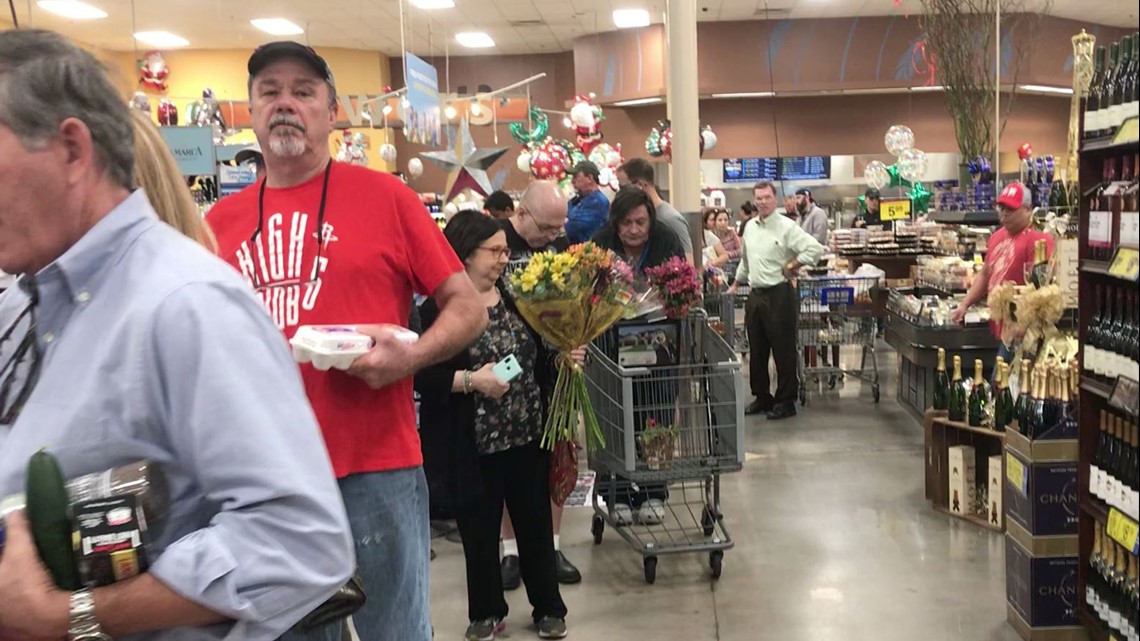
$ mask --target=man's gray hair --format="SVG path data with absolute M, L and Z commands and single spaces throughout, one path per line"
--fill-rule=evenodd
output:
M 42 149 L 58 134 L 60 125 L 66 118 L 75 118 L 83 122 L 90 131 L 96 153 L 111 180 L 127 189 L 132 189 L 134 167 L 133 132 L 127 104 L 110 80 L 105 67 L 89 53 L 81 49 L 59 34 L 44 30 L 7 30 L 0 33 L 0 124 L 12 130 L 27 150 Z

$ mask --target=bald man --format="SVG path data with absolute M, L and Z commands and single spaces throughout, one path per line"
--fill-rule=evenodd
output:
M 504 278 L 519 268 L 525 267 L 534 254 L 547 251 L 562 252 L 568 248 L 569 242 L 565 234 L 568 207 L 566 197 L 557 184 L 549 181 L 536 181 L 531 183 L 522 196 L 514 216 L 501 222 L 507 238 L 507 243 L 512 253 Z M 504 511 L 502 534 L 503 538 L 503 555 L 501 571 L 504 589 L 509 590 L 517 589 L 521 583 L 521 578 L 517 545 L 508 512 Z M 577 568 L 567 560 L 560 549 L 560 529 L 562 517 L 562 507 L 552 504 L 552 516 L 558 581 L 563 584 L 574 584 L 581 581 L 581 575 Z

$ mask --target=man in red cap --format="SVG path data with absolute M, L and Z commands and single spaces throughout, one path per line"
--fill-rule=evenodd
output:
M 990 236 L 984 264 L 965 297 L 953 314 L 952 319 L 956 324 L 962 322 L 969 307 L 987 298 L 989 291 L 1007 280 L 1019 285 L 1024 285 L 1027 268 L 1033 265 L 1035 241 L 1046 240 L 1049 256 L 1053 251 L 1053 240 L 1052 235 L 1032 229 L 1031 194 L 1024 184 L 1015 181 L 1006 185 L 1000 194 L 997 203 L 1001 228 Z M 1014 346 L 1002 343 L 997 354 L 1009 362 L 1014 352 Z M 995 336 L 1001 339 L 1001 324 L 996 322 L 990 324 Z

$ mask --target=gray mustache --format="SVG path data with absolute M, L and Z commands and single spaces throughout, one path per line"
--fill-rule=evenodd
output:
M 288 126 L 297 129 L 303 133 L 307 131 L 304 125 L 300 120 L 286 116 L 276 116 L 269 122 L 269 128 L 273 129 L 279 126 Z

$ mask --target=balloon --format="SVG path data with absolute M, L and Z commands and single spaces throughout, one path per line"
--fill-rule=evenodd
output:
M 516 161 L 516 165 L 519 170 L 523 172 L 531 172 L 531 155 L 527 152 L 523 151 L 518 157 Z
M 704 144 L 703 147 L 704 151 L 712 150 L 716 145 L 718 141 L 716 134 L 707 125 L 701 132 L 701 139 Z
M 533 149 L 530 159 L 530 172 L 536 178 L 542 180 L 550 179 L 560 181 L 566 177 L 567 172 L 572 165 L 570 157 L 565 147 L 552 139 L 547 138 L 543 144 Z
M 577 102 L 572 107 L 570 113 L 570 118 L 574 125 L 585 128 L 592 128 L 595 124 L 595 116 L 593 106 L 587 102 Z
M 921 182 L 916 182 L 911 190 L 908 194 L 913 203 L 913 210 L 917 213 L 921 213 L 929 211 L 929 205 L 933 194 L 923 186 Z
M 1025 160 L 1032 156 L 1033 152 L 1030 142 L 1024 142 L 1019 146 L 1018 151 L 1018 155 L 1020 160 Z
M 927 171 L 928 161 L 926 154 L 920 150 L 912 148 L 906 151 L 900 156 L 898 164 L 898 172 L 901 177 L 908 181 L 915 182 L 921 180 Z
M 408 173 L 411 178 L 417 178 L 422 175 L 424 168 L 422 161 L 418 158 L 411 158 L 408 163 Z
M 450 219 L 453 216 L 459 211 L 457 203 L 452 202 L 446 204 L 443 209 L 445 216 Z
M 397 150 L 395 146 L 389 143 L 381 145 L 379 152 L 382 159 L 387 162 L 394 162 L 397 157 Z
M 887 166 L 880 161 L 876 160 L 869 163 L 865 169 L 864 173 L 864 177 L 868 185 L 876 189 L 881 189 L 890 183 L 890 175 L 887 170 Z
M 523 123 L 511 123 L 509 127 L 512 138 L 517 142 L 524 145 L 531 144 L 536 144 L 545 139 L 549 129 L 549 123 L 546 113 L 533 106 L 528 109 L 528 119 L 530 126 L 529 132 Z
M 906 151 L 913 148 L 915 139 L 911 129 L 903 125 L 895 125 L 890 127 L 885 136 L 885 141 L 886 149 L 892 154 L 896 156 L 900 156 Z

